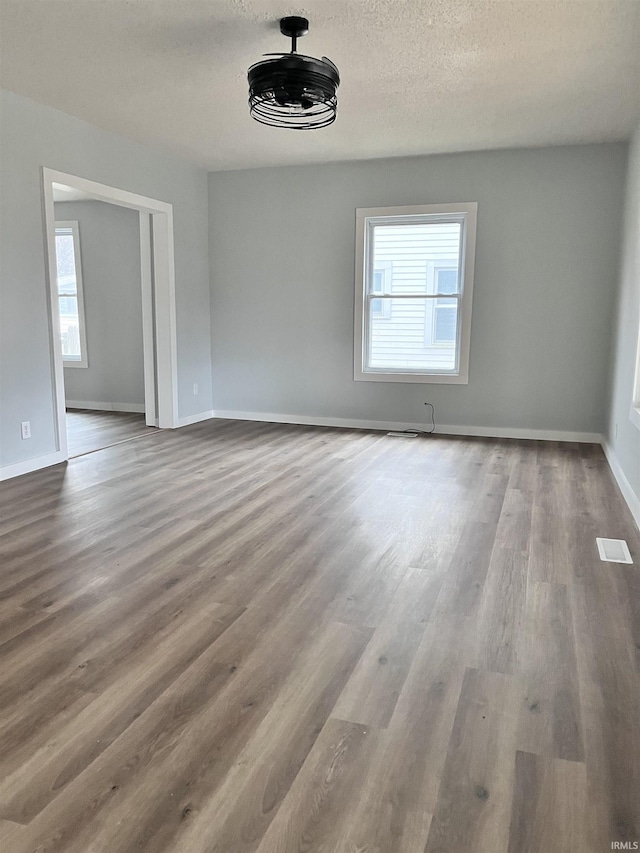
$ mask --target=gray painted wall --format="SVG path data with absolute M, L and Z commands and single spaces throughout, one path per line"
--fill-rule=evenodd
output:
M 630 421 L 629 416 L 632 400 L 636 356 L 640 331 L 640 126 L 636 131 L 630 151 L 626 196 L 623 242 L 619 292 L 613 327 L 609 418 L 607 426 L 607 442 L 614 453 L 638 501 L 640 501 L 640 430 Z
M 604 429 L 612 305 L 616 288 L 627 148 L 623 143 L 436 156 L 309 167 L 294 167 L 209 174 L 210 267 L 212 294 L 212 342 L 215 409 L 410 422 L 425 419 L 424 400 L 434 403 L 440 424 L 596 432 Z M 352 374 L 355 208 L 473 201 L 479 202 L 469 385 L 463 386 L 353 382 Z
M 179 403 L 182 417 L 211 409 L 211 364 L 216 409 L 415 422 L 424 418 L 423 400 L 433 401 L 441 424 L 600 432 L 605 426 L 609 344 L 619 253 L 627 147 L 621 144 L 491 152 L 319 166 L 210 174 L 208 205 L 204 170 L 128 141 L 22 97 L 1 92 L 0 245 L 1 279 L 0 354 L 0 463 L 5 465 L 53 452 L 55 441 L 45 282 L 41 178 L 42 165 L 167 201 L 175 206 Z M 479 201 L 478 240 L 469 386 L 449 386 L 355 383 L 352 378 L 354 208 L 453 201 Z M 609 438 L 631 483 L 638 489 L 637 437 L 625 415 L 632 331 L 634 239 L 634 209 L 628 201 L 625 259 L 613 369 L 611 424 L 619 423 L 619 439 Z M 19 423 L 31 420 L 33 439 L 20 441 Z M 638 194 L 638 177 L 630 179 L 628 198 Z M 636 139 L 632 174 L 639 172 Z M 207 267 L 211 260 L 211 313 Z M 200 396 L 192 396 L 193 382 L 199 383 Z
M 79 227 L 88 359 L 88 368 L 64 368 L 65 394 L 67 401 L 144 404 L 144 362 L 142 328 L 141 270 L 139 215 L 136 211 L 97 201 L 55 203 L 55 220 L 78 220 Z
M 208 268 L 206 172 L 202 169 L 111 134 L 65 114 L 4 91 L 0 95 L 1 122 L 0 129 L 0 306 L 0 464 L 5 465 L 55 452 L 54 413 L 44 266 L 44 245 L 41 178 L 42 165 L 174 204 L 179 414 L 183 417 L 211 409 L 211 354 Z M 32 440 L 21 441 L 20 421 L 31 420 Z M 192 383 L 199 383 L 200 396 L 193 396 Z

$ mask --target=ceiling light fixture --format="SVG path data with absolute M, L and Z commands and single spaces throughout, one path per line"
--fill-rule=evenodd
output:
M 327 58 L 318 59 L 296 53 L 297 39 L 308 33 L 309 23 L 306 18 L 293 16 L 280 19 L 280 32 L 292 40 L 291 53 L 266 54 L 269 58 L 252 65 L 248 71 L 250 115 L 257 121 L 270 126 L 305 130 L 325 127 L 335 121 L 337 109 L 337 91 L 340 81 L 338 68 Z

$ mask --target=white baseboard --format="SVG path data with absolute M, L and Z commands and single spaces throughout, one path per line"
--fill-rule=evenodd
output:
M 179 418 L 178 423 L 178 427 L 186 426 L 210 419 L 215 417 L 215 413 L 211 410 L 202 412 L 188 416 Z
M 430 429 L 430 424 L 425 422 L 419 423 L 351 419 L 254 412 L 215 410 L 212 416 L 219 418 L 293 424 L 339 427 L 358 429 L 368 429 L 388 431 L 398 431 L 412 429 L 425 431 Z M 436 434 L 488 437 L 545 440 L 588 443 L 600 443 L 602 438 L 599 433 L 573 432 L 550 430 L 537 430 L 522 428 L 480 427 L 447 425 L 437 424 Z
M 640 501 L 631 488 L 615 456 L 600 434 L 593 433 L 503 428 L 438 425 L 436 433 L 442 435 L 452 435 L 547 440 L 602 444 L 607 460 L 636 521 L 640 528 Z M 423 430 L 429 426 L 423 423 L 365 420 L 266 413 L 217 410 L 209 410 L 179 419 L 178 427 L 190 425 L 213 418 L 239 420 L 363 429 L 369 429 L 386 431 L 412 429 Z M 66 461 L 61 451 L 0 467 L 0 481 L 8 479 Z M 76 407 L 70 402 L 66 402 L 69 408 Z M 81 407 L 89 407 L 85 402 Z
M 614 452 L 603 437 L 602 445 L 607 461 L 622 494 L 633 516 L 637 526 L 640 528 L 640 497 L 636 495 L 627 478 Z
M 125 412 L 134 413 L 145 413 L 145 403 L 118 403 L 90 401 L 67 401 L 66 403 L 66 408 L 71 409 L 79 409 L 103 411 Z
M 36 457 L 27 460 L 0 467 L 0 481 L 6 480 L 44 468 L 67 461 L 64 453 L 57 451 L 57 452 Z

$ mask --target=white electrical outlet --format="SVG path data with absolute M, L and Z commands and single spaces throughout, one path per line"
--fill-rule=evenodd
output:
M 199 391 L 198 385 L 199 384 L 195 383 L 193 385 L 193 396 L 198 395 Z
M 23 440 L 31 438 L 31 429 L 29 420 L 21 423 L 21 436 Z

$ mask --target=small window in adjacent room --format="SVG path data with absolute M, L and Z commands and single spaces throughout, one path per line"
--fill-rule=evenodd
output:
M 64 367 L 88 367 L 81 265 L 78 221 L 67 221 L 55 223 L 55 245 L 56 251 L 58 304 L 63 361 Z
M 354 353 L 354 376 L 355 380 L 467 383 L 468 373 L 477 203 L 466 203 L 402 208 L 362 209 L 357 210 L 357 251 Z

